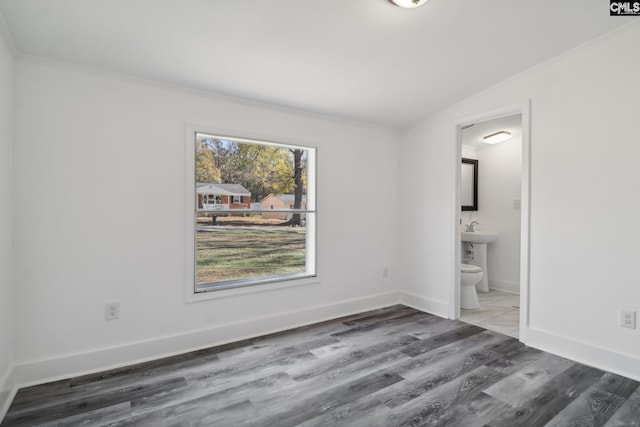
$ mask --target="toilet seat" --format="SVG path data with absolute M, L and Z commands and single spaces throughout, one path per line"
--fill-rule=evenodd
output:
M 467 264 L 460 264 L 460 271 L 464 273 L 475 273 L 482 272 L 481 268 L 478 266 Z

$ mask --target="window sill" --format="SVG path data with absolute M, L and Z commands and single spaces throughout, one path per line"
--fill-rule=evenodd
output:
M 287 278 L 279 278 L 272 281 L 256 281 L 255 283 L 247 282 L 241 285 L 235 284 L 236 285 L 229 284 L 216 287 L 214 286 L 210 289 L 206 291 L 195 292 L 192 290 L 185 295 L 185 302 L 190 303 L 215 299 L 219 299 L 231 297 L 283 289 L 294 287 L 312 285 L 320 283 L 320 279 L 317 275 L 305 277 Z

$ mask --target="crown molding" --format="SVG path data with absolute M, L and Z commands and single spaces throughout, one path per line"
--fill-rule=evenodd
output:
M 8 25 L 4 16 L 0 10 L 0 36 L 4 41 L 12 56 L 16 56 L 18 52 L 12 35 Z

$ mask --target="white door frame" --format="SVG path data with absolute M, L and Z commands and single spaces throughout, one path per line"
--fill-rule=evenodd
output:
M 521 341 L 526 342 L 526 335 L 529 325 L 530 267 L 530 188 L 531 136 L 530 99 L 522 103 L 464 118 L 455 122 L 456 132 L 456 154 L 455 158 L 456 182 L 456 204 L 455 209 L 456 215 L 454 231 L 455 262 L 454 283 L 450 291 L 449 312 L 449 318 L 458 319 L 460 315 L 460 257 L 461 245 L 460 236 L 461 228 L 460 224 L 461 216 L 460 202 L 461 132 L 462 126 L 516 114 L 522 114 L 522 151 L 521 192 L 521 230 L 520 253 L 520 327 L 519 336 Z

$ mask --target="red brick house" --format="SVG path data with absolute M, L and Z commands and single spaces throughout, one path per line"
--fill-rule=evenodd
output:
M 198 211 L 207 211 L 233 209 L 249 209 L 250 205 L 251 193 L 241 185 L 237 184 L 201 183 L 196 183 L 197 199 L 197 207 Z

